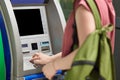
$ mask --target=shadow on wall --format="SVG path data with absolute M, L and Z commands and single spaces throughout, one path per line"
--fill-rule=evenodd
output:
M 72 11 L 73 5 L 72 4 L 73 0 L 59 0 L 60 3 L 64 14 L 65 16 L 66 21 L 67 20 L 69 16 L 71 11 Z
M 119 63 L 120 59 L 120 8 L 119 10 L 120 6 L 120 0 L 112 0 L 113 2 L 114 7 L 116 14 L 116 26 L 115 39 L 115 47 L 114 58 L 115 62 L 116 74 L 116 80 L 120 80 L 120 61 Z
M 118 17 L 120 17 L 120 8 L 119 10 L 120 6 L 120 0 L 113 0 L 113 4 L 115 9 L 116 15 Z

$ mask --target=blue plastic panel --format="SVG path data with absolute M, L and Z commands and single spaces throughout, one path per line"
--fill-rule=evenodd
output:
M 10 80 L 11 68 L 11 60 L 10 49 L 9 45 L 8 38 L 5 26 L 2 14 L 1 13 L 0 11 L 0 27 L 3 41 L 4 53 L 5 58 L 6 72 L 6 80 Z
M 36 74 L 25 76 L 24 78 L 25 80 L 29 80 L 38 79 L 38 78 L 43 80 L 47 80 L 46 79 L 43 73 L 38 73 L 40 74 Z M 62 74 L 62 71 L 61 70 L 57 70 L 59 71 L 55 74 L 57 75 L 58 74 Z
M 25 4 L 23 5 L 30 4 L 41 4 L 48 3 L 50 1 L 48 0 L 11 0 L 11 2 L 14 6 L 15 5 L 19 4 L 18 5 L 20 4 Z

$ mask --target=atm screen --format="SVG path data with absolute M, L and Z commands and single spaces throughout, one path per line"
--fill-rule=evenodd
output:
M 40 9 L 19 9 L 17 10 L 18 9 L 14 10 L 15 15 L 17 22 L 20 35 L 21 36 L 25 36 L 39 34 L 44 34 L 42 21 L 41 18 Z

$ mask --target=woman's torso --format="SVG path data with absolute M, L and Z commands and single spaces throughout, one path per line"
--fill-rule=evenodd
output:
M 78 7 L 82 5 L 83 6 L 87 9 L 85 10 L 91 11 L 87 3 L 86 4 L 86 0 L 75 0 L 74 5 L 74 9 L 71 14 L 67 22 L 66 28 L 64 36 L 63 47 L 63 56 L 67 56 L 65 55 L 69 54 L 70 50 L 71 45 L 72 47 L 73 41 L 73 40 L 69 39 L 72 37 L 67 35 L 72 35 L 73 31 L 72 28 L 71 28 L 75 21 L 73 20 L 75 20 L 74 15 L 74 14 Z M 104 26 L 109 24 L 113 24 L 115 26 L 115 12 L 113 7 L 112 2 L 111 0 L 95 0 L 96 4 L 97 4 L 101 19 L 101 24 Z M 112 51 L 114 51 L 114 41 L 115 31 L 115 27 L 114 30 L 113 31 L 108 33 L 108 37 L 110 38 L 112 47 Z M 67 37 L 67 39 L 64 38 Z

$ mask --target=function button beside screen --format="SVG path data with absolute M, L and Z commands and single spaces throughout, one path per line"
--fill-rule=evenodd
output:
M 28 47 L 28 44 L 22 44 L 22 48 L 24 48 Z
M 43 41 L 45 42 L 40 42 L 40 45 L 43 46 L 48 46 L 49 45 L 49 41 Z
M 33 50 L 37 50 L 38 48 L 37 43 L 31 43 L 32 49 Z
M 43 44 L 49 44 L 49 42 L 47 41 L 43 42 L 41 43 Z
M 43 41 L 45 42 L 40 42 L 41 47 L 41 51 L 44 52 L 50 52 L 50 50 L 49 41 Z

